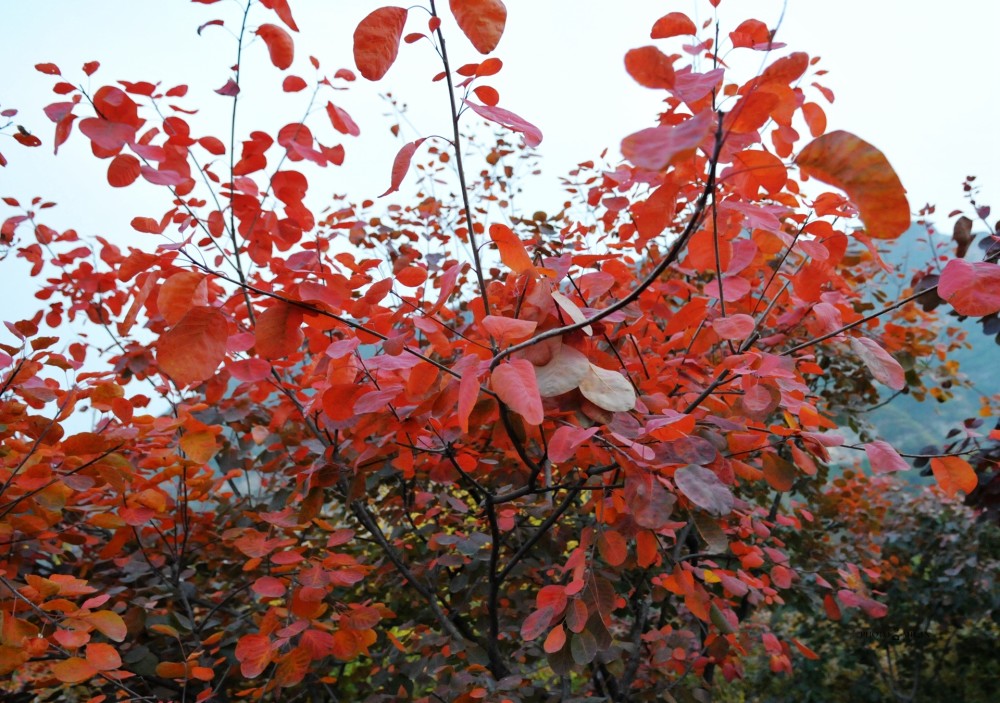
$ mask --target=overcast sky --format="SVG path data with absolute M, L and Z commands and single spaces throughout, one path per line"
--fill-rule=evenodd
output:
M 996 30 L 1000 23 L 998 0 L 789 0 L 777 40 L 821 58 L 837 101 L 827 108 L 830 128 L 850 130 L 883 150 L 897 169 L 915 211 L 928 201 L 939 205 L 939 224 L 950 231 L 949 210 L 965 206 L 960 185 L 965 175 L 976 174 L 983 187 L 981 201 L 998 206 L 991 220 L 1000 215 L 1000 142 L 995 131 L 1000 108 Z M 53 80 L 31 69 L 37 62 L 56 62 L 70 81 L 83 81 L 80 64 L 97 58 L 103 66 L 90 81 L 91 88 L 119 79 L 161 81 L 165 87 L 187 82 L 192 88 L 183 106 L 202 108 L 191 120 L 194 133 L 223 136 L 231 100 L 212 92 L 225 83 L 235 56 L 235 42 L 225 29 L 210 26 L 199 36 L 197 26 L 216 17 L 236 26 L 240 3 L 230 0 L 207 6 L 174 0 L 36 0 L 4 3 L 4 40 L 0 45 L 0 108 L 19 108 L 18 122 L 44 139 L 45 146 L 31 153 L 3 137 L 0 148 L 11 164 L 0 172 L 0 194 L 26 200 L 37 194 L 60 204 L 46 215 L 48 225 L 109 237 L 120 243 L 152 248 L 154 239 L 131 231 L 127 223 L 136 215 L 158 216 L 169 207 L 165 191 L 142 183 L 114 192 L 104 182 L 106 164 L 91 157 L 85 140 L 76 133 L 57 158 L 51 156 L 53 126 L 40 111 L 57 97 L 49 91 Z M 656 92 L 639 87 L 625 74 L 622 57 L 628 49 L 649 44 L 649 28 L 658 16 L 673 10 L 685 11 L 700 24 L 712 9 L 705 0 L 507 0 L 509 15 L 506 34 L 495 54 L 504 60 L 504 70 L 490 82 L 501 94 L 500 105 L 534 122 L 543 132 L 543 177 L 531 186 L 528 207 L 554 211 L 564 199 L 558 188 L 558 176 L 607 147 L 615 149 L 623 136 L 652 124 L 658 105 Z M 360 81 L 345 93 L 325 95 L 350 112 L 363 131 L 360 138 L 346 140 L 347 164 L 311 181 L 310 201 L 318 210 L 325 194 L 346 193 L 363 199 L 386 189 L 392 158 L 400 144 L 388 134 L 387 105 L 377 94 L 389 90 L 409 105 L 414 129 L 404 128 L 405 138 L 448 132 L 444 84 L 429 82 L 439 68 L 428 44 L 403 45 L 398 63 L 378 85 Z M 314 74 L 307 57 L 315 54 L 328 76 L 340 67 L 352 67 L 351 37 L 358 20 L 380 4 L 366 0 L 292 0 L 291 5 L 300 28 L 292 71 L 309 80 Z M 279 91 L 283 74 L 270 65 L 260 40 L 245 49 L 239 135 L 300 120 L 309 92 L 285 96 Z M 781 0 L 721 0 L 722 36 L 744 19 L 755 16 L 773 27 L 782 12 Z M 22 266 L 8 256 L 0 282 L 6 321 L 32 311 Z M 452 32 L 449 46 L 455 66 L 480 58 L 464 38 Z M 334 141 L 324 114 L 312 117 L 326 144 Z M 251 12 L 250 26 L 276 20 L 260 6 Z M 427 16 L 413 10 L 406 31 L 420 31 Z

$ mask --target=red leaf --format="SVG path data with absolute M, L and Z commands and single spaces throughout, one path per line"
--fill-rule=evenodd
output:
M 282 70 L 289 68 L 293 61 L 294 55 L 294 44 L 290 35 L 282 28 L 273 24 L 263 24 L 257 29 L 256 34 L 261 37 L 267 46 L 272 64 Z
M 270 576 L 262 576 L 253 583 L 252 590 L 257 594 L 265 597 L 274 598 L 284 595 L 286 589 L 285 585 L 280 579 Z
M 675 77 L 672 60 L 655 47 L 647 46 L 628 51 L 625 56 L 625 66 L 629 75 L 641 85 L 648 88 L 659 89 L 669 89 L 674 87 Z
M 516 114 L 502 108 L 475 104 L 465 99 L 465 104 L 486 120 L 500 124 L 516 132 L 522 133 L 526 145 L 530 147 L 538 146 L 542 140 L 542 134 L 539 129 Z
M 100 64 L 98 61 L 91 61 L 83 64 L 82 69 L 86 75 L 91 76 L 99 68 Z
M 764 23 L 755 19 L 748 19 L 740 24 L 729 36 L 733 44 L 734 48 L 750 48 L 768 42 L 771 35 Z
M 397 154 L 393 163 L 391 175 L 391 184 L 388 190 L 381 194 L 379 197 L 384 197 L 392 193 L 397 192 L 409 168 L 412 157 L 416 150 L 425 139 L 421 138 L 415 141 L 411 142 L 404 145 Z
M 235 649 L 235 655 L 241 666 L 241 672 L 244 677 L 252 679 L 260 675 L 272 660 L 275 652 L 274 647 L 266 634 L 247 634 L 240 638 Z
M 136 217 L 131 220 L 131 225 L 136 231 L 144 233 L 158 234 L 163 232 L 164 228 L 157 220 L 147 217 Z
M 531 336 L 537 327 L 536 321 L 518 319 L 500 316 L 489 315 L 484 317 L 481 323 L 490 335 L 502 344 L 519 341 Z
M 334 128 L 339 132 L 343 134 L 348 134 L 352 136 L 359 136 L 360 130 L 348 113 L 342 109 L 332 104 L 332 102 L 328 102 L 326 108 L 329 118 Z
M 51 75 L 61 75 L 60 69 L 53 63 L 40 63 L 35 65 L 35 69 L 40 72 L 44 74 Z
M 286 26 L 290 29 L 297 32 L 299 30 L 294 20 L 290 9 L 287 0 L 261 0 L 261 4 L 265 7 L 274 11 Z
M 732 168 L 725 171 L 722 177 L 733 183 L 735 189 L 748 200 L 755 200 L 759 198 L 761 187 L 769 196 L 779 192 L 784 188 L 787 181 L 787 170 L 782 161 L 772 154 L 761 150 L 746 150 L 734 155 Z
M 257 317 L 255 332 L 255 346 L 258 356 L 265 359 L 282 359 L 293 355 L 299 351 L 303 338 L 301 327 L 303 313 L 299 308 L 280 301 L 267 309 Z
M 157 360 L 162 370 L 180 386 L 198 383 L 212 377 L 225 356 L 228 333 L 228 322 L 222 313 L 211 307 L 194 307 L 173 327 L 161 336 L 158 346 Z
M 513 271 L 518 274 L 534 270 L 534 266 L 522 242 L 509 227 L 500 223 L 493 223 L 489 231 L 492 241 L 497 245 L 502 262 Z
M 371 81 L 377 81 L 385 75 L 394 62 L 398 54 L 400 40 L 407 17 L 407 10 L 399 7 L 382 7 L 372 12 L 359 23 L 353 35 L 354 43 L 353 52 L 356 65 L 362 76 Z
M 598 432 L 599 427 L 593 427 L 586 429 L 570 425 L 562 425 L 554 432 L 548 442 L 548 456 L 551 462 L 557 464 L 565 462 L 573 457 L 577 448 Z
M 755 319 L 749 315 L 740 313 L 723 318 L 718 318 L 712 322 L 712 326 L 721 339 L 732 340 L 740 340 L 744 339 L 752 333 L 755 327 Z
M 507 15 L 506 7 L 501 0 L 450 0 L 450 9 L 459 27 L 478 51 L 483 54 L 488 54 L 496 48 L 503 34 Z
M 455 370 L 461 374 L 459 386 L 459 394 L 457 410 L 459 426 L 464 434 L 469 432 L 469 417 L 477 401 L 480 389 L 479 374 L 479 358 L 473 355 L 466 355 L 455 366 Z
M 198 142 L 206 151 L 213 155 L 222 155 L 226 153 L 226 148 L 222 141 L 215 137 L 207 136 L 199 139 Z
M 968 461 L 958 456 L 944 456 L 930 459 L 930 464 L 934 475 L 940 488 L 949 496 L 954 497 L 959 489 L 967 494 L 972 492 L 978 484 L 978 477 L 975 471 Z
M 22 130 L 24 129 L 19 127 L 19 131 L 13 134 L 13 138 L 22 145 L 28 147 L 36 147 L 41 146 L 42 142 L 38 137 Z
M 881 440 L 876 440 L 863 446 L 872 469 L 874 473 L 882 474 L 905 470 L 909 469 L 909 465 L 890 444 Z
M 902 390 L 906 385 L 905 374 L 899 362 L 887 352 L 875 341 L 867 338 L 851 338 L 850 343 L 855 352 L 869 369 L 876 380 L 894 390 Z
M 231 77 L 224 86 L 214 91 L 222 96 L 234 97 L 238 95 L 240 91 L 240 87 Z
M 475 71 L 475 75 L 478 77 L 485 77 L 497 74 L 502 69 L 503 63 L 499 58 L 492 57 L 484 60 L 483 62 L 479 63 Z
M 671 12 L 657 20 L 654 24 L 650 36 L 654 39 L 661 39 L 685 35 L 695 35 L 697 31 L 695 24 L 684 13 L 678 12 Z
M 266 360 L 258 358 L 247 359 L 234 361 L 227 366 L 233 378 L 243 382 L 255 382 L 260 381 L 270 376 L 271 366 Z
M 676 158 L 695 149 L 710 131 L 712 119 L 711 113 L 703 112 L 677 125 L 648 128 L 635 133 L 625 138 L 621 145 L 622 155 L 638 167 L 653 171 L 665 170 Z
M 540 425 L 544 419 L 544 412 L 536 381 L 534 367 L 530 362 L 524 359 L 516 359 L 500 365 L 492 373 L 491 380 L 493 388 L 502 402 L 523 417 L 526 422 L 532 425 Z
M 483 85 L 475 88 L 473 92 L 480 100 L 488 106 L 492 107 L 497 105 L 499 101 L 499 93 L 492 87 Z
M 895 239 L 910 227 L 910 209 L 902 184 L 884 154 L 872 145 L 845 131 L 834 131 L 819 137 L 803 148 L 796 160 L 803 173 L 843 190 L 857 206 L 868 236 L 881 239 Z
M 989 262 L 971 262 L 961 259 L 952 259 L 946 265 L 941 273 L 937 291 L 959 314 L 976 317 L 981 317 L 1000 311 L 1000 265 Z
M 284 92 L 298 92 L 306 88 L 307 84 L 305 80 L 298 76 L 290 75 L 284 78 L 282 86 Z
M 136 181 L 140 173 L 140 162 L 136 157 L 129 154 L 118 154 L 111 162 L 108 167 L 107 180 L 112 187 L 124 187 L 129 185 Z

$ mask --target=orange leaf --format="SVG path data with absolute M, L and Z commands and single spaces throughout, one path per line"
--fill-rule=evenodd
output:
M 553 654 L 561 650 L 566 642 L 567 636 L 562 624 L 559 624 L 550 631 L 544 642 L 543 647 L 544 651 L 549 654 Z
M 606 530 L 599 535 L 597 543 L 598 550 L 602 558 L 611 566 L 619 566 L 624 563 L 627 558 L 628 551 L 626 539 L 619 532 L 611 530 Z
M 204 307 L 194 307 L 178 323 L 160 338 L 157 356 L 161 369 L 179 385 L 183 386 L 201 382 L 211 377 L 225 357 L 228 334 L 228 322 L 223 314 L 214 308 Z
M 294 53 L 294 45 L 291 36 L 282 28 L 273 24 L 263 24 L 257 29 L 256 34 L 261 37 L 267 46 L 271 61 L 276 67 L 282 70 L 289 68 L 293 61 Z
M 206 277 L 200 273 L 192 271 L 182 271 L 172 275 L 164 281 L 157 294 L 157 309 L 160 314 L 169 325 L 175 325 L 192 307 L 207 306 L 208 301 Z
M 354 41 L 353 52 L 356 65 L 362 76 L 371 81 L 377 81 L 385 75 L 397 57 L 401 35 L 407 18 L 408 10 L 397 7 L 382 7 L 367 15 L 356 28 L 353 37 Z
M 342 628 L 333 634 L 332 647 L 332 655 L 337 659 L 341 661 L 350 661 L 357 657 L 361 651 L 362 645 L 359 639 L 358 632 L 351 629 Z
M 307 673 L 311 659 L 308 650 L 300 645 L 287 653 L 278 661 L 275 672 L 275 680 L 278 685 L 284 687 L 292 686 L 301 682 Z
M 686 35 L 695 35 L 697 31 L 695 24 L 684 13 L 678 12 L 671 12 L 657 20 L 654 24 L 651 31 L 650 37 L 654 39 L 660 39 Z
M 86 646 L 86 660 L 91 666 L 100 671 L 104 671 L 118 669 L 123 664 L 119 654 L 115 648 L 110 645 L 103 643 L 91 643 Z
M 500 0 L 450 0 L 449 4 L 452 13 L 459 27 L 478 51 L 483 54 L 487 54 L 494 50 L 498 44 L 504 31 L 507 13 L 504 3 Z
M 778 491 L 788 491 L 793 487 L 796 474 L 794 465 L 773 453 L 767 453 L 763 455 L 763 471 L 765 479 L 770 486 Z
M 647 46 L 628 51 L 625 56 L 625 67 L 630 76 L 644 87 L 655 89 L 669 89 L 674 87 L 675 77 L 672 59 L 655 47 Z
M 97 670 L 92 665 L 82 658 L 76 657 L 72 657 L 65 660 L 60 661 L 52 665 L 52 672 L 55 677 L 62 682 L 74 684 L 83 682 L 91 678 L 97 674 Z
M 127 634 L 127 629 L 122 617 L 113 611 L 105 610 L 101 610 L 86 616 L 83 619 L 92 625 L 99 631 L 111 640 L 118 642 L 123 642 Z
M 894 240 L 910 227 L 910 210 L 904 189 L 892 167 L 882 152 L 867 142 L 845 131 L 834 131 L 815 139 L 802 150 L 795 161 L 804 173 L 843 190 L 857 206 L 869 237 Z
M 972 466 L 963 458 L 956 456 L 948 456 L 930 459 L 930 464 L 937 483 L 944 492 L 953 498 L 959 490 L 963 491 L 967 494 L 972 492 L 978 484 L 978 477 Z
M 505 225 L 497 223 L 490 226 L 490 236 L 492 240 L 498 247 L 502 262 L 513 271 L 518 274 L 534 270 L 534 265 L 523 244 L 510 228 Z
M 207 462 L 219 451 L 219 447 L 216 442 L 216 437 L 214 433 L 204 430 L 195 432 L 188 432 L 182 436 L 179 442 L 181 449 L 186 453 L 189 458 L 197 463 L 202 464 Z

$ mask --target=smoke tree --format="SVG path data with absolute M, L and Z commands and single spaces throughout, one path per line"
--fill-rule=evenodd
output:
M 898 361 L 948 353 L 930 330 L 935 314 L 908 303 L 932 291 L 962 315 L 987 316 L 999 310 L 997 255 L 947 261 L 939 278 L 877 308 L 863 299 L 867 280 L 883 266 L 878 249 L 907 232 L 912 212 L 887 156 L 856 135 L 827 127 L 823 104 L 833 99 L 816 59 L 775 42 L 776 29 L 754 19 L 694 21 L 676 11 L 637 31 L 620 76 L 662 95 L 662 110 L 639 132 L 621 135 L 621 162 L 583 162 L 564 180 L 571 204 L 524 219 L 506 207 L 543 135 L 531 122 L 530 106 L 507 106 L 489 79 L 500 71 L 507 10 L 500 0 L 373 8 L 353 33 L 355 66 L 329 69 L 313 57 L 314 80 L 296 74 L 294 2 L 252 1 L 220 8 L 217 22 L 234 30 L 236 64 L 217 93 L 230 99 L 232 132 L 206 135 L 186 85 L 100 80 L 100 66 L 38 65 L 57 97 L 29 127 L 6 126 L 21 149 L 83 140 L 127 211 L 129 186 L 141 180 L 161 189 L 163 210 L 135 213 L 127 245 L 45 225 L 51 201 L 4 193 L 3 247 L 30 262 L 41 283 L 38 315 L 6 325 L 13 339 L 0 350 L 0 579 L 2 687 L 62 700 L 612 700 L 703 700 L 714 680 L 740 677 L 747 652 L 762 643 L 774 675 L 789 675 L 796 659 L 816 657 L 806 641 L 780 639 L 751 615 L 793 594 L 831 617 L 884 617 L 878 558 L 811 571 L 787 546 L 790 537 L 823 540 L 838 519 L 808 510 L 830 474 L 831 449 L 850 443 L 838 429 L 837 374 L 850 373 L 869 397 L 881 386 L 923 392 L 939 382 Z M 447 101 L 448 129 L 403 143 L 385 171 L 388 189 L 325 201 L 308 188 L 321 169 L 350 169 L 351 138 L 363 129 L 337 101 L 355 80 L 391 82 L 393 62 L 408 52 L 436 52 L 441 73 L 428 77 L 427 99 Z M 310 91 L 318 110 L 273 132 L 237 110 L 246 93 L 269 89 L 240 71 L 239 56 L 265 50 L 286 92 Z M 980 445 L 973 431 L 968 444 L 928 459 L 941 490 L 974 491 L 978 474 L 964 457 Z M 850 446 L 877 474 L 907 470 L 910 465 L 887 441 Z M 752 53 L 764 69 L 748 76 L 729 68 L 729 58 Z M 66 421 L 84 405 L 98 418 L 85 432 Z M 72 321 L 92 330 L 86 339 L 60 333 Z

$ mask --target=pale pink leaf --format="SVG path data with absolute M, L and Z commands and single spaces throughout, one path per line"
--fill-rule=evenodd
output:
M 538 128 L 517 115 L 503 108 L 481 105 L 465 100 L 464 103 L 475 112 L 488 121 L 497 123 L 523 135 L 525 144 L 530 147 L 538 146 L 542 140 L 542 133 Z
M 887 352 L 875 341 L 864 337 L 851 338 L 850 342 L 855 352 L 869 369 L 876 380 L 894 390 L 901 390 L 906 386 L 905 374 L 899 362 Z
M 525 359 L 515 359 L 494 369 L 491 377 L 493 389 L 501 401 L 523 417 L 526 422 L 532 425 L 540 425 L 544 419 L 544 412 L 533 365 Z

